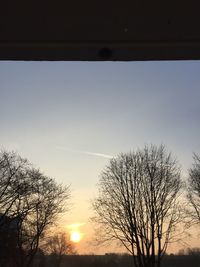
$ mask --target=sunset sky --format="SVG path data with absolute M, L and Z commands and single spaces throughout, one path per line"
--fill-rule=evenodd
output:
M 0 66 L 0 148 L 17 151 L 21 155 L 26 158 L 47 175 L 66 185 L 70 185 L 72 194 L 67 215 L 61 219 L 61 225 L 66 231 L 70 231 L 70 225 L 76 224 L 83 237 L 77 246 L 78 253 L 99 253 L 99 251 L 112 251 L 113 247 L 99 250 L 91 244 L 93 233 L 89 218 L 92 214 L 90 202 L 97 192 L 97 185 L 100 174 L 111 158 L 122 152 L 128 152 L 142 147 L 146 144 L 165 144 L 167 148 L 178 160 L 182 168 L 182 176 L 186 179 L 188 169 L 191 165 L 193 152 L 200 153 L 200 62 L 189 61 L 171 62 L 56 62 L 5 62 L 1 61 Z M 196 234 L 191 241 L 194 246 L 200 246 L 199 238 Z

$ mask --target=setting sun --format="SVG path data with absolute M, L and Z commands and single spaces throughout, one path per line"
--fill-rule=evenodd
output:
M 77 243 L 81 241 L 83 237 L 84 234 L 81 232 L 79 228 L 85 224 L 83 223 L 74 223 L 67 226 L 67 227 L 69 230 L 70 236 L 70 240 L 75 243 Z
M 80 232 L 76 231 L 72 231 L 74 232 L 71 232 L 71 236 L 70 237 L 71 241 L 77 243 L 81 240 L 81 236 Z

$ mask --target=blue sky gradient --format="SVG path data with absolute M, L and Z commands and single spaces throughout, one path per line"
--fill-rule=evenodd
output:
M 89 199 L 95 194 L 96 186 L 100 173 L 109 161 L 109 156 L 115 156 L 121 152 L 127 152 L 142 147 L 146 144 L 165 144 L 168 150 L 172 152 L 178 159 L 183 169 L 183 176 L 187 177 L 187 171 L 192 162 L 192 152 L 200 153 L 200 61 L 181 61 L 177 62 L 0 62 L 0 144 L 2 148 L 17 150 L 19 154 L 28 159 L 48 175 L 54 177 L 60 182 L 72 185 L 72 200 L 75 206 L 67 222 L 72 221 L 85 222 L 89 216 Z

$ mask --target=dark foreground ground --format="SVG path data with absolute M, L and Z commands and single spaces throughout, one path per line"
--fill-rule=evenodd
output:
M 128 255 L 108 254 L 104 255 L 68 255 L 63 257 L 60 267 L 133 267 L 132 257 Z M 167 255 L 163 258 L 162 267 L 200 267 L 200 254 L 198 255 Z M 44 256 L 37 259 L 35 263 L 35 267 L 57 267 L 57 259 L 53 256 Z

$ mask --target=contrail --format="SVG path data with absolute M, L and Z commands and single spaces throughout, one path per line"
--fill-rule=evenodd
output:
M 60 146 L 56 146 L 56 149 L 65 151 L 79 153 L 88 155 L 93 156 L 101 157 L 109 159 L 111 159 L 114 157 L 112 156 L 107 154 L 92 152 L 88 151 L 84 151 L 80 150 L 72 149 Z

